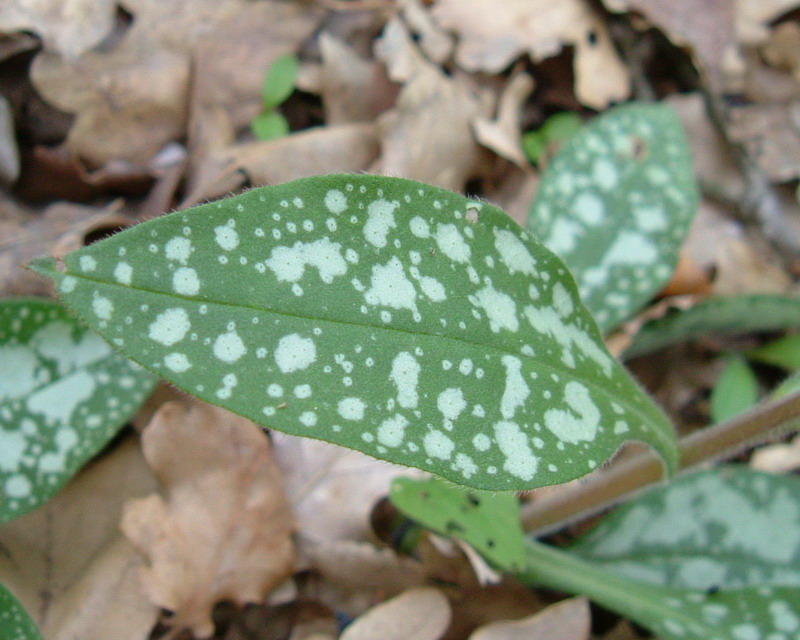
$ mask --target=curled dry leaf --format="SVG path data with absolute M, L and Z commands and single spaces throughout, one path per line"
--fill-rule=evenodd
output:
M 125 534 L 148 558 L 150 566 L 141 573 L 148 594 L 154 603 L 173 612 L 171 622 L 175 628 L 190 628 L 198 637 L 209 637 L 214 630 L 210 612 L 217 601 L 230 600 L 239 604 L 262 601 L 267 593 L 292 572 L 294 557 L 292 540 L 293 518 L 284 494 L 280 475 L 272 460 L 267 438 L 256 425 L 229 412 L 198 403 L 186 407 L 177 403 L 166 403 L 154 417 L 143 434 L 144 455 L 164 489 L 165 497 L 154 495 L 127 503 L 121 525 Z
M 395 17 L 389 21 L 377 45 L 376 54 L 387 66 L 391 80 L 404 83 L 395 107 L 380 117 L 382 155 L 372 170 L 388 175 L 420 180 L 446 188 L 459 191 L 478 169 L 480 159 L 478 146 L 473 137 L 471 127 L 474 119 L 489 116 L 489 101 L 470 86 L 464 76 L 447 77 L 439 67 L 428 62 L 417 48 L 402 21 Z
M 483 626 L 470 635 L 469 640 L 588 640 L 591 623 L 589 604 L 585 598 L 573 598 L 550 606 L 542 611 L 522 620 L 494 622 Z
M 794 101 L 788 104 L 770 104 L 743 106 L 732 109 L 729 132 L 732 139 L 741 142 L 771 180 L 778 182 L 785 182 L 800 176 L 800 101 Z
M 439 0 L 433 10 L 433 15 L 441 25 L 455 32 L 460 37 L 455 56 L 458 64 L 468 71 L 486 71 L 495 74 L 508 66 L 515 58 L 527 53 L 537 62 L 557 54 L 566 46 L 573 46 L 575 50 L 574 65 L 577 97 L 580 102 L 594 108 L 605 108 L 610 102 L 626 98 L 629 91 L 629 77 L 626 69 L 617 55 L 605 25 L 585 0 L 563 0 L 555 4 L 549 0 L 507 0 L 500 11 L 494 0 Z
M 520 118 L 521 108 L 534 87 L 534 80 L 527 74 L 522 72 L 514 75 L 509 81 L 500 97 L 495 119 L 477 118 L 474 123 L 475 134 L 478 141 L 502 157 L 513 162 L 520 168 L 530 168 L 522 148 L 521 139 Z
M 23 0 L 9 0 L 0 4 L 0 32 L 31 31 L 41 37 L 47 50 L 55 52 L 68 59 L 75 59 L 101 42 L 113 30 L 116 7 L 114 0 L 38 0 L 34 3 Z
M 0 527 L 0 582 L 12 591 L 31 615 L 47 640 L 147 640 L 158 616 L 158 609 L 149 601 L 140 582 L 138 572 L 142 565 L 141 557 L 118 529 L 122 503 L 129 498 L 145 495 L 155 489 L 155 481 L 143 459 L 137 441 L 130 437 L 108 455 L 88 466 L 51 500 L 38 509 Z
M 373 640 L 378 637 L 384 640 L 438 640 L 445 632 L 450 622 L 451 610 L 447 598 L 437 589 L 430 587 L 419 587 L 406 592 L 373 608 L 358 618 L 346 628 L 341 636 L 341 640 Z

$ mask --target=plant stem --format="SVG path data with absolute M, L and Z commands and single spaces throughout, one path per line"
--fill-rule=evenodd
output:
M 562 490 L 549 497 L 532 501 L 523 507 L 522 522 L 525 530 L 537 536 L 549 533 L 611 507 L 630 494 L 663 479 L 663 467 L 660 457 L 652 451 L 646 451 L 624 460 L 584 482 Z M 707 462 L 718 461 L 735 455 L 745 449 L 773 437 L 778 433 L 800 430 L 800 392 L 795 392 L 777 401 L 762 405 L 720 424 L 708 427 L 679 440 L 679 469 L 683 470 Z
M 526 570 L 516 575 L 523 583 L 545 587 L 574 594 L 584 595 L 601 605 L 642 623 L 650 621 L 682 618 L 681 612 L 668 608 L 663 604 L 665 588 L 626 579 L 569 553 L 530 539 L 526 545 Z M 684 622 L 688 625 L 696 621 L 688 617 Z

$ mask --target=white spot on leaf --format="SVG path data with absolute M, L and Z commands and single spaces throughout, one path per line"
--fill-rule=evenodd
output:
M 312 339 L 301 337 L 299 334 L 295 333 L 283 337 L 280 339 L 274 354 L 275 360 L 282 373 L 289 373 L 308 368 L 316 359 L 316 346 Z
M 149 338 L 165 346 L 171 346 L 184 339 L 191 326 L 187 312 L 182 308 L 171 308 L 159 314 L 153 322 L 149 325 L 148 334 Z
M 589 390 L 582 384 L 576 381 L 570 381 L 565 385 L 564 394 L 564 399 L 572 411 L 567 411 L 559 409 L 548 409 L 545 413 L 545 426 L 562 441 L 573 444 L 583 441 L 594 441 L 600 421 L 600 412 L 590 395 Z
M 195 269 L 186 267 L 180 267 L 174 272 L 172 282 L 174 292 L 180 295 L 194 296 L 200 291 L 200 283 Z
M 370 203 L 367 210 L 368 218 L 363 230 L 366 239 L 369 243 L 378 248 L 382 248 L 386 246 L 387 242 L 387 236 L 390 230 L 396 227 L 396 224 L 393 213 L 396 205 L 384 199 L 380 199 Z
M 421 368 L 414 356 L 407 352 L 401 352 L 393 359 L 390 378 L 395 384 L 397 391 L 397 400 L 401 407 L 406 408 L 416 408 L 418 403 L 418 393 L 417 388 L 419 375 Z
M 508 420 L 513 418 L 518 408 L 523 405 L 530 393 L 530 390 L 525 381 L 521 373 L 522 363 L 519 358 L 509 355 L 504 355 L 501 360 L 506 370 L 506 374 L 505 387 L 501 401 L 501 415 Z
M 213 353 L 216 358 L 227 363 L 232 363 L 237 361 L 245 354 L 247 350 L 243 342 L 238 334 L 235 330 L 231 330 L 223 334 L 218 335 L 213 346 Z

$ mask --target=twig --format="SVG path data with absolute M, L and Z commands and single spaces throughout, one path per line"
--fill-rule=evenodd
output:
M 522 520 L 525 530 L 535 535 L 545 535 L 611 507 L 631 494 L 661 480 L 663 475 L 663 465 L 655 453 L 648 451 L 623 461 L 584 483 L 559 492 L 548 498 L 533 501 L 523 508 Z M 681 439 L 678 444 L 680 457 L 679 468 L 683 470 L 707 462 L 713 462 L 728 458 L 746 449 L 769 439 L 779 433 L 800 430 L 800 392 L 796 392 L 776 401 L 763 405 L 723 423 L 706 428 Z

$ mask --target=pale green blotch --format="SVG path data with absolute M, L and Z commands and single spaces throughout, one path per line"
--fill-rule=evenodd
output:
M 8 521 L 38 506 L 51 496 L 91 457 L 103 447 L 146 398 L 155 383 L 153 376 L 116 353 L 101 337 L 76 323 L 60 305 L 43 299 L 2 300 L 0 307 L 0 454 L 0 522 Z M 92 313 L 102 323 L 113 318 L 114 304 L 107 298 L 94 292 L 87 297 Z
M 145 366 L 186 391 L 272 428 L 335 442 L 393 462 L 417 467 L 480 487 L 509 490 L 559 482 L 581 475 L 589 465 L 610 455 L 628 438 L 650 441 L 667 459 L 674 460 L 674 439 L 667 421 L 608 354 L 562 262 L 497 209 L 443 190 L 413 182 L 373 176 L 327 176 L 262 189 L 150 221 L 66 257 L 66 272 L 55 277 L 75 279 L 74 287 L 61 295 L 97 330 Z M 603 419 L 591 441 L 548 430 L 544 412 L 552 407 L 580 420 L 592 410 L 575 411 L 570 381 L 578 382 Z M 114 306 L 110 320 L 102 320 L 86 304 L 86 295 L 106 297 Z M 122 256 L 133 271 L 129 287 L 115 275 Z M 91 277 L 82 275 L 79 259 L 86 254 L 96 261 Z M 626 420 L 631 429 L 623 436 L 612 429 L 618 420 Z

